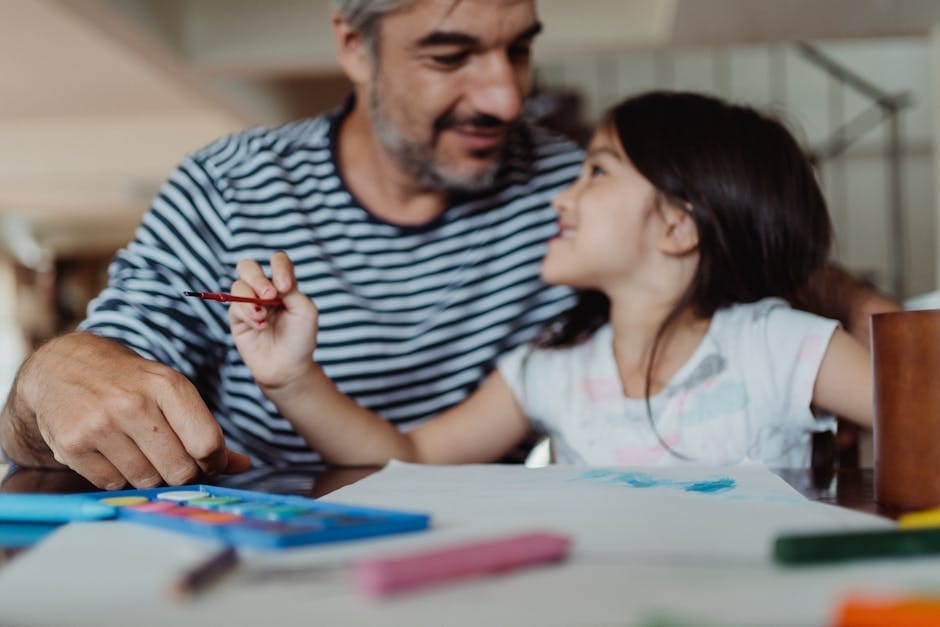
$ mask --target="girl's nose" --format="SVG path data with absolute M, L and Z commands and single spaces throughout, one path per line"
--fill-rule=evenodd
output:
M 570 210 L 571 207 L 574 185 L 571 185 L 560 192 L 551 200 L 551 205 L 556 212 L 560 215 Z

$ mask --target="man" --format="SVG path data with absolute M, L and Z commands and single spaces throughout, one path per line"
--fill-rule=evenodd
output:
M 542 285 L 537 272 L 546 240 L 557 231 L 549 200 L 576 176 L 582 155 L 574 144 L 519 122 L 530 83 L 531 46 L 540 28 L 532 0 L 336 0 L 333 22 L 339 62 L 354 86 L 354 96 L 341 111 L 271 130 L 254 130 L 226 138 L 185 159 L 158 195 L 129 247 L 119 253 L 110 270 L 109 285 L 93 303 L 81 331 L 48 342 L 23 365 L 0 420 L 0 440 L 9 457 L 24 466 L 69 466 L 103 488 L 185 483 L 199 472 L 241 471 L 248 463 L 285 464 L 315 461 L 317 457 L 259 391 L 231 341 L 224 304 L 180 299 L 182 290 L 229 291 L 238 259 L 249 257 L 266 266 L 273 251 L 285 250 L 296 264 L 299 285 L 321 309 L 316 359 L 344 393 L 405 429 L 462 400 L 482 380 L 498 356 L 532 337 L 541 325 L 572 304 L 569 291 Z
M 412 2 L 337 1 L 334 22 L 339 63 L 354 84 L 354 100 L 341 112 L 271 130 L 255 130 L 224 139 L 184 160 L 154 202 L 131 245 L 115 258 L 108 286 L 91 306 L 83 331 L 53 340 L 34 354 L 22 368 L 0 423 L 4 450 L 22 465 L 68 465 L 102 488 L 184 483 L 200 470 L 214 472 L 243 469 L 247 460 L 231 451 L 247 452 L 256 462 L 279 464 L 315 461 L 317 457 L 257 389 L 229 337 L 224 304 L 181 299 L 183 290 L 229 291 L 238 259 L 249 256 L 264 264 L 276 250 L 286 250 L 297 265 L 301 283 L 322 309 L 318 360 L 347 394 L 404 428 L 461 400 L 481 381 L 497 356 L 531 337 L 541 324 L 570 305 L 568 290 L 546 288 L 537 277 L 545 242 L 556 232 L 548 200 L 577 174 L 581 154 L 572 143 L 518 123 L 530 82 L 530 50 L 540 27 L 531 0 L 416 1 Z

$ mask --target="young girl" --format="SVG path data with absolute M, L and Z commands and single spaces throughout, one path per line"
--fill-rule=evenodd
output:
M 550 435 L 557 462 L 597 465 L 657 465 L 684 462 L 723 464 L 752 460 L 775 466 L 807 466 L 814 420 L 811 406 L 869 426 L 872 412 L 871 376 L 868 352 L 832 321 L 792 309 L 785 303 L 827 259 L 831 229 L 826 206 L 811 168 L 795 140 L 781 124 L 750 109 L 696 94 L 655 92 L 628 99 L 612 109 L 592 139 L 578 180 L 555 200 L 561 231 L 549 243 L 542 267 L 544 281 L 581 289 L 579 303 L 532 345 L 520 347 L 499 361 L 496 371 L 464 402 L 406 434 L 343 395 L 310 357 L 316 343 L 317 307 L 298 290 L 290 261 L 280 252 L 271 259 L 272 284 L 255 262 L 240 262 L 233 294 L 283 297 L 283 310 L 233 304 L 229 318 L 236 345 L 262 389 L 309 444 L 331 463 L 380 465 L 391 459 L 441 464 L 496 461 L 533 430 Z

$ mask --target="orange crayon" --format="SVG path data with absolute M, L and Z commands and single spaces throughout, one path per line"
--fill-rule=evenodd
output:
M 940 624 L 940 598 L 921 597 L 876 599 L 851 596 L 843 600 L 837 609 L 833 627 L 875 627 L 894 626 L 915 627 L 934 627 Z

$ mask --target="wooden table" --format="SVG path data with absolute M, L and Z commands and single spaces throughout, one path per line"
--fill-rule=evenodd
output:
M 807 469 L 776 469 L 775 472 L 808 499 L 837 505 L 851 509 L 894 518 L 896 514 L 876 504 L 874 500 L 874 477 L 872 468 L 849 468 L 836 471 L 823 472 Z

